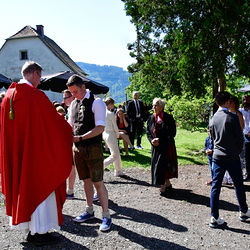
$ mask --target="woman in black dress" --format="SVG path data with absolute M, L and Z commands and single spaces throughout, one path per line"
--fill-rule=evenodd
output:
M 172 188 L 172 186 L 169 179 L 176 178 L 178 177 L 178 170 L 177 157 L 174 138 L 176 134 L 176 125 L 172 115 L 168 114 L 164 111 L 165 101 L 159 98 L 155 98 L 153 101 L 154 114 L 149 117 L 147 123 L 147 137 L 152 146 L 151 149 L 152 158 L 151 159 L 151 167 L 152 185 L 161 185 L 160 195 L 165 196 Z

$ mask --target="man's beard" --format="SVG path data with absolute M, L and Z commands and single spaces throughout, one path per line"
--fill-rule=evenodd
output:
M 242 106 L 244 106 L 244 108 L 249 108 L 250 107 L 250 103 L 246 103 Z

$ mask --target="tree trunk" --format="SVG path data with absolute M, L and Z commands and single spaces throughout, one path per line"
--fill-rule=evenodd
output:
M 219 84 L 217 79 L 215 76 L 213 79 L 213 99 L 215 99 L 215 97 L 218 92 L 218 88 Z M 218 107 L 216 103 L 214 101 L 212 109 L 212 114 L 210 115 L 212 115 L 217 111 Z
M 224 72 L 221 72 L 221 73 L 218 80 L 219 88 L 219 92 L 221 92 L 226 90 L 226 81 Z

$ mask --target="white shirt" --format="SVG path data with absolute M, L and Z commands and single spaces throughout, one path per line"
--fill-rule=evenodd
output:
M 250 109 L 246 111 L 244 108 L 241 108 L 240 110 L 242 113 L 244 121 L 244 125 L 243 134 L 248 134 L 249 131 L 250 133 Z
M 92 111 L 94 114 L 95 122 L 95 126 L 101 125 L 99 126 L 105 126 L 106 116 L 106 106 L 104 102 L 99 98 L 96 98 L 93 103 L 92 106 Z M 71 108 L 72 110 L 72 101 L 71 104 L 69 108 L 69 113 L 68 122 L 71 126 L 73 125 L 72 114 Z M 90 95 L 90 92 L 88 88 L 87 91 L 85 95 L 81 101 L 80 100 L 80 104 L 85 98 L 89 99 Z
M 116 134 L 117 139 L 119 136 L 119 130 L 117 126 L 117 124 L 115 118 L 115 114 L 112 112 L 108 110 L 106 112 L 106 121 L 105 132 L 115 132 Z

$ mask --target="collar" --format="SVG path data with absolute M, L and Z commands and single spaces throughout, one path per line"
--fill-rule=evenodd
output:
M 88 89 L 86 89 L 86 93 L 84 97 L 80 100 L 80 103 L 82 103 L 85 98 L 88 99 L 90 98 L 90 90 Z
M 218 111 L 223 110 L 228 111 L 228 109 L 224 107 L 219 107 Z
M 28 84 L 32 86 L 33 86 L 28 80 L 24 79 L 19 79 L 21 80 L 17 83 L 20 84 L 27 83 Z

